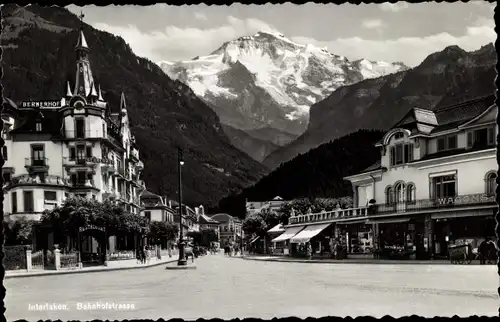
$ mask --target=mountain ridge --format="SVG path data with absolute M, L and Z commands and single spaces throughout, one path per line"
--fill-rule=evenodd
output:
M 354 84 L 341 87 L 335 91 L 328 97 L 312 106 L 307 130 L 295 140 L 283 147 L 273 152 L 262 162 L 272 170 L 280 164 L 291 160 L 296 156 L 329 141 L 343 136 L 359 129 L 372 129 L 385 130 L 393 124 L 413 107 L 432 109 L 440 106 L 456 104 L 473 98 L 487 95 L 495 91 L 494 80 L 496 76 L 496 54 L 493 44 L 488 44 L 475 51 L 467 52 L 457 46 L 449 46 L 439 52 L 431 54 L 419 65 L 414 68 L 396 73 L 362 81 Z

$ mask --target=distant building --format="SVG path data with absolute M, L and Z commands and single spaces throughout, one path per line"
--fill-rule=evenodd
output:
M 168 201 L 166 197 L 162 197 L 149 191 L 145 191 L 141 196 L 141 201 L 143 206 L 143 210 L 141 212 L 142 215 L 151 221 L 155 221 L 174 222 L 175 210 L 171 206 Z
M 225 213 L 220 213 L 212 216 L 211 215 L 211 219 L 219 222 L 220 242 L 221 246 L 225 246 L 226 244 L 236 242 L 240 242 L 243 237 L 242 233 L 242 221 L 238 218 L 237 218 Z
M 260 213 L 262 210 L 267 209 L 272 212 L 277 212 L 286 201 L 281 198 L 280 196 L 276 196 L 276 197 L 269 201 L 256 202 L 254 201 L 247 201 L 246 204 L 246 210 L 247 216 L 252 215 L 258 213 Z

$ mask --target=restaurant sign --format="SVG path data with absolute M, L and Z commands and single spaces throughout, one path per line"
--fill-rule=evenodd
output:
M 105 232 L 105 227 L 97 226 L 93 225 L 90 225 L 82 227 L 79 228 L 79 232 L 82 232 L 90 230 L 98 230 L 104 232 Z
M 489 202 L 493 202 L 495 201 L 495 197 L 493 196 L 489 196 L 485 194 L 473 194 L 471 195 L 466 195 L 454 197 L 451 197 L 439 198 L 438 201 L 440 205 L 453 205 L 472 204 L 485 203 Z
M 24 108 L 48 108 L 61 107 L 61 101 L 59 100 L 42 100 L 40 101 L 25 101 L 21 102 L 21 107 Z

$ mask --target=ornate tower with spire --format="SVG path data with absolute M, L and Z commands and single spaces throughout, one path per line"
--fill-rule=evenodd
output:
M 90 50 L 83 32 L 83 17 L 84 17 L 83 13 L 80 15 L 81 23 L 78 40 L 75 48 L 77 63 L 77 67 L 75 81 L 75 86 L 73 91 L 73 95 L 82 97 L 87 99 L 91 96 L 98 97 L 95 87 L 94 80 L 90 66 L 90 62 L 88 56 Z

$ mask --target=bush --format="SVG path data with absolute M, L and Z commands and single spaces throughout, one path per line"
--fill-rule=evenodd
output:
M 12 246 L 4 246 L 5 257 L 4 260 L 4 266 L 5 270 L 14 270 L 25 269 L 27 268 L 26 257 L 26 246 L 22 245 L 16 245 Z

